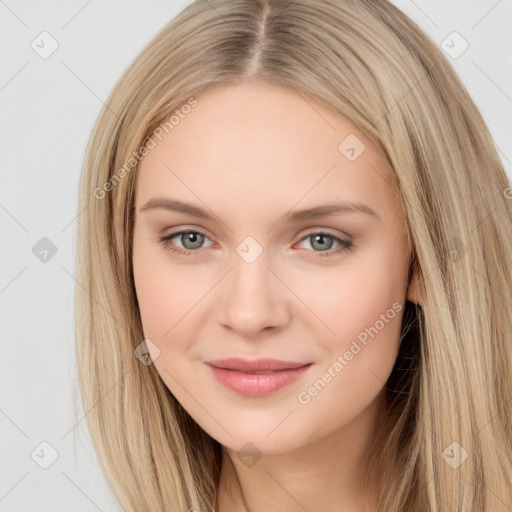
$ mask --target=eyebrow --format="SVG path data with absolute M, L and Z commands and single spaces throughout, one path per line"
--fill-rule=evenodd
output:
M 358 202 L 349 202 L 343 201 L 339 202 L 326 204 L 306 209 L 289 211 L 282 217 L 282 221 L 289 223 L 296 223 L 329 215 L 339 213 L 362 213 L 372 216 L 377 219 L 380 219 L 379 215 L 371 208 L 366 204 Z M 213 220 L 213 216 L 203 209 L 188 203 L 173 199 L 160 197 L 152 197 L 145 205 L 140 208 L 139 212 L 161 209 L 187 214 L 199 218 Z

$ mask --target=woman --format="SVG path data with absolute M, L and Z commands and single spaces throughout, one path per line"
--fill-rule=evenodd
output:
M 345 0 L 210 0 L 191 4 L 145 48 L 114 88 L 91 139 L 81 181 L 78 232 L 77 353 L 82 397 L 92 438 L 107 477 L 124 511 L 232 510 L 463 511 L 506 511 L 512 502 L 512 353 L 510 335 L 512 224 L 511 189 L 487 128 L 473 102 L 444 56 L 410 19 L 388 2 Z

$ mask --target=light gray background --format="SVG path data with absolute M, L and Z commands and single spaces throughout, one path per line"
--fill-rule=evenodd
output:
M 103 102 L 124 70 L 150 39 L 190 1 L 180 0 L 123 1 L 75 0 L 70 1 L 0 0 L 0 105 L 1 155 L 0 218 L 2 229 L 2 261 L 0 279 L 1 350 L 0 357 L 0 512 L 116 511 L 115 500 L 101 472 L 89 438 L 81 405 L 77 421 L 73 412 L 76 372 L 75 366 L 73 301 L 78 181 L 87 140 Z M 508 173 L 511 177 L 512 142 L 512 0 L 475 0 L 469 1 L 395 0 L 395 4 L 421 25 L 439 46 L 455 30 L 469 43 L 469 48 L 457 58 L 449 58 L 483 114 L 498 147 Z M 42 48 L 39 35 L 46 30 L 58 43 L 58 49 L 46 59 L 31 48 L 32 40 Z M 43 263 L 33 252 L 33 247 L 45 236 L 58 248 L 56 254 Z M 39 464 L 51 462 L 52 450 L 41 442 L 48 442 L 59 455 L 46 470 Z M 44 49 L 50 49 L 50 40 L 45 40 Z

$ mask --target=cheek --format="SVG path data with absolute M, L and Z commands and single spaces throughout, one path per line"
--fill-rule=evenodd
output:
M 326 356 L 315 373 L 303 386 L 297 400 L 305 418 L 324 418 L 320 427 L 311 419 L 311 439 L 320 434 L 326 434 L 343 424 L 347 424 L 366 409 L 382 390 L 391 372 L 398 353 L 403 307 L 402 289 L 394 280 L 400 277 L 402 269 L 389 267 L 382 259 L 380 265 L 365 265 L 356 271 L 352 268 L 346 275 L 340 274 L 338 279 L 329 283 L 328 290 L 316 304 L 326 324 L 336 333 L 320 337 Z
M 154 246 L 159 242 L 144 240 L 142 241 L 134 234 L 133 267 L 133 273 L 138 303 L 145 337 L 151 339 L 162 349 L 162 340 L 177 321 L 176 317 L 180 312 L 190 288 L 183 286 L 181 274 L 177 272 L 171 276 L 169 270 L 169 266 L 164 257 L 165 252 Z
M 324 397 L 330 400 L 345 402 L 370 397 L 382 386 L 389 376 L 397 356 L 399 345 L 405 290 L 406 265 L 401 265 L 400 260 L 382 252 L 363 258 L 356 265 L 348 265 L 315 282 L 318 286 L 316 295 L 311 293 L 308 298 L 310 307 L 330 330 L 323 328 L 321 339 L 327 358 L 325 368 L 320 368 L 316 378 L 320 377 L 341 355 L 343 370 L 339 365 L 329 370 L 336 375 L 332 388 L 333 394 L 323 393 Z M 358 389 L 357 395 L 352 394 L 353 389 Z M 324 380 L 330 379 L 328 374 Z
M 183 379 L 181 372 L 188 370 L 183 365 L 184 357 L 188 349 L 187 339 L 192 339 L 189 332 L 192 327 L 189 323 L 192 307 L 204 293 L 196 290 L 198 281 L 178 267 L 173 271 L 164 248 L 154 247 L 159 242 L 149 241 L 140 244 L 134 235 L 133 268 L 134 280 L 144 334 L 145 338 L 150 340 L 158 348 L 158 352 L 152 352 L 153 365 L 170 391 L 179 396 L 179 386 L 176 390 L 176 377 L 180 383 Z
M 333 348 L 342 341 L 356 336 L 366 328 L 372 325 L 397 302 L 403 303 L 405 292 L 405 282 L 406 266 L 401 264 L 390 255 L 381 253 L 377 254 L 369 254 L 341 265 L 337 269 L 317 274 L 314 278 L 307 277 L 297 280 L 294 286 L 297 293 L 322 322 L 325 326 L 325 339 L 332 339 Z
M 207 275 L 204 270 L 196 270 L 200 267 L 173 263 L 165 249 L 154 245 L 159 243 L 151 240 L 140 243 L 134 235 L 133 268 L 134 280 L 143 329 L 145 338 L 150 339 L 160 350 L 159 356 L 154 363 L 156 368 L 165 380 L 164 368 L 176 373 L 177 355 L 183 362 L 183 357 L 193 349 L 193 340 L 197 338 L 198 329 L 203 325 L 203 312 L 206 296 L 216 282 L 215 276 Z

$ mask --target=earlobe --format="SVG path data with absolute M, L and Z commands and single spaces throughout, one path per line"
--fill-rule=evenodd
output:
M 419 281 L 417 273 L 415 272 L 408 286 L 406 296 L 406 300 L 418 305 L 423 306 L 423 299 L 419 285 Z

